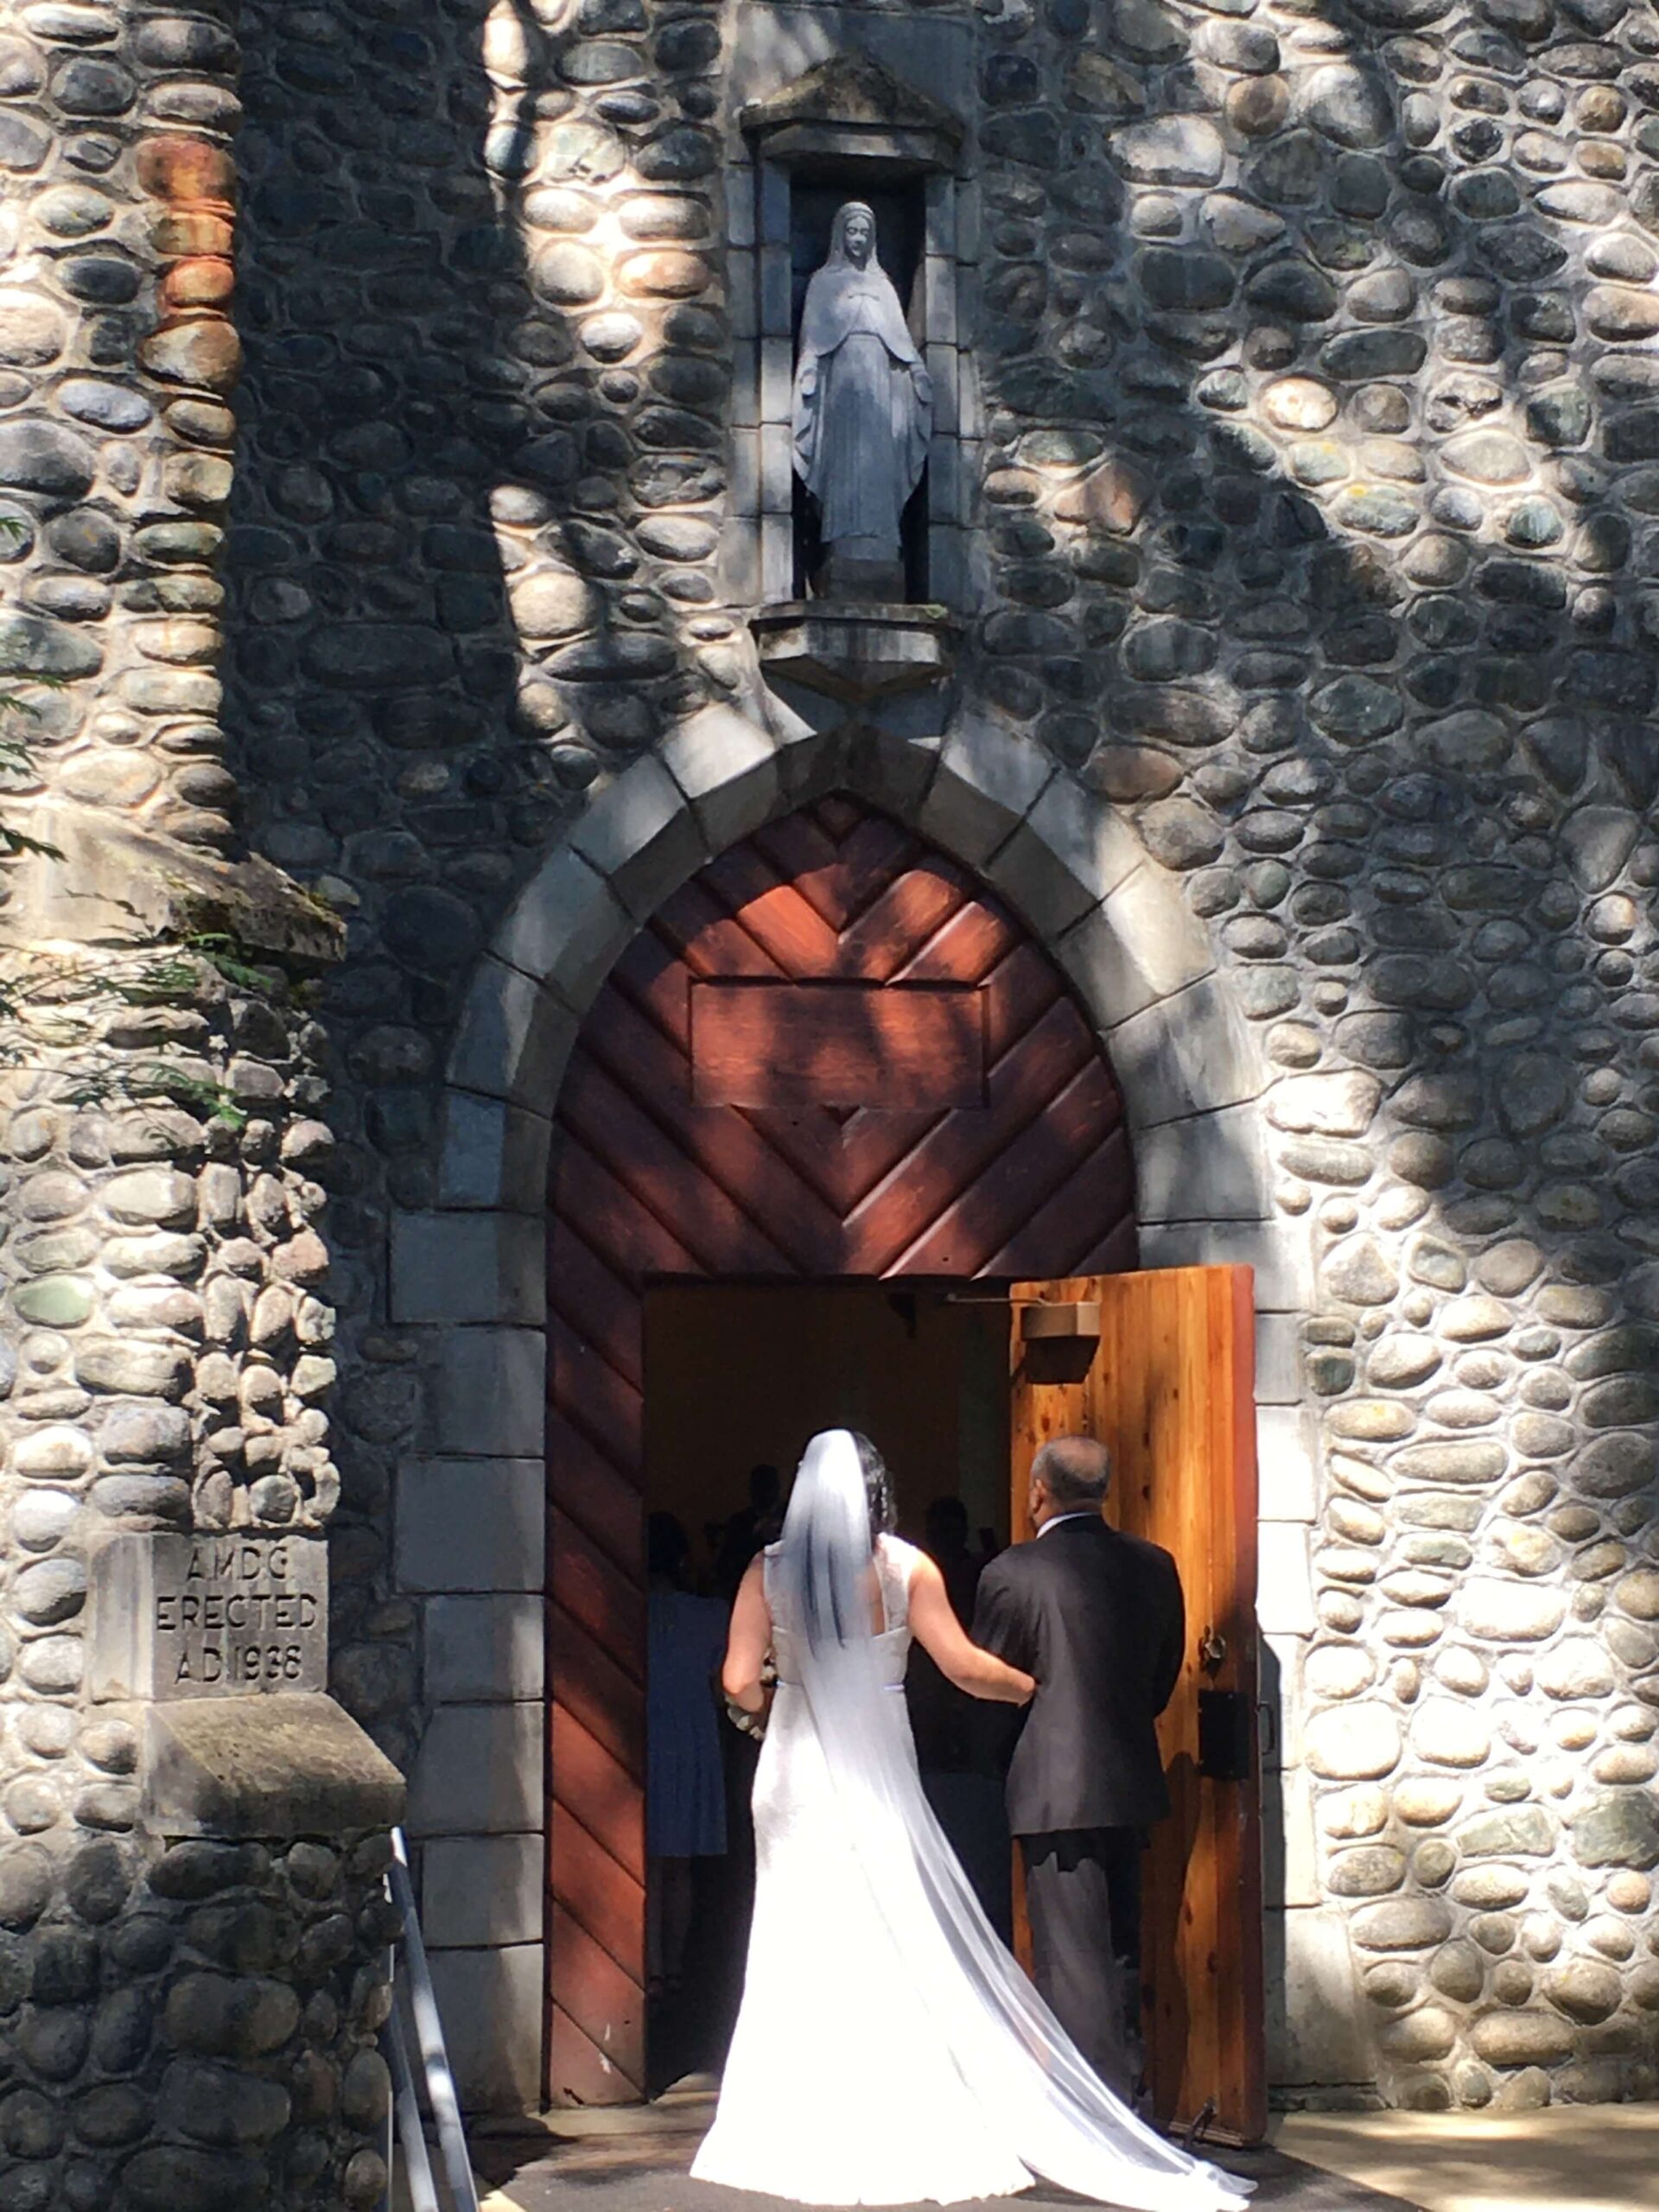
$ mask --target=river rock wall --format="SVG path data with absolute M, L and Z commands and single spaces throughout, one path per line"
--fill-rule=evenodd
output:
M 74 1564 L 99 1483 L 158 1484 L 143 1511 L 321 1513 L 332 1465 L 337 1694 L 402 1758 L 419 1736 L 419 1637 L 391 1569 L 396 1467 L 424 1435 L 426 1376 L 384 1303 L 389 1217 L 432 1203 L 437 1092 L 467 980 L 512 891 L 616 772 L 710 698 L 765 712 L 729 542 L 753 506 L 729 435 L 756 419 L 742 365 L 757 307 L 741 103 L 777 89 L 839 42 L 963 109 L 956 232 L 976 582 L 951 712 L 981 715 L 1111 800 L 1203 923 L 1273 1077 L 1258 1115 L 1283 1233 L 1313 1238 L 1319 1281 L 1264 1446 L 1262 1613 L 1282 1679 L 1272 1802 L 1276 2082 L 1287 2099 L 1477 2106 L 1652 2094 L 1659 2013 L 1650 1872 L 1659 1861 L 1659 1583 L 1654 1485 L 1659 1300 L 1655 823 L 1659 480 L 1659 15 L 1621 0 L 1361 0 L 1357 6 L 1009 0 L 971 11 L 608 0 L 269 6 L 193 13 L 41 4 L 19 7 L 0 53 L 0 148 L 22 212 L 0 390 L 0 505 L 20 513 L 7 664 L 67 677 L 44 707 L 40 801 L 108 809 L 186 847 L 271 861 L 346 916 L 346 948 L 306 1010 L 315 1089 L 274 1035 L 234 1039 L 252 1116 L 237 1141 L 167 1119 L 133 1157 L 29 1095 L 12 1128 L 14 1761 L 6 1817 L 67 1770 L 28 1730 L 77 1743 Z M 230 1383 L 270 1427 L 222 1414 Z

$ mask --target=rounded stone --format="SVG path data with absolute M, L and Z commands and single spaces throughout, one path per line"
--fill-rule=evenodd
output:
M 56 498 L 79 499 L 90 490 L 98 469 L 94 449 L 79 435 L 47 421 L 27 419 L 0 425 L 0 484 Z
M 1441 1948 L 1429 1963 L 1429 1979 L 1435 1989 L 1444 1995 L 1465 2004 L 1478 2000 L 1484 1984 L 1485 1965 L 1480 1948 L 1466 1942 L 1452 1942 Z
M 1382 1896 L 1401 1888 L 1405 1879 L 1406 1859 L 1396 1847 L 1385 1845 L 1366 1845 L 1336 1853 L 1329 1862 L 1325 1881 L 1332 1896 L 1352 1897 Z
M 222 316 L 207 316 L 160 330 L 142 342 L 138 356 L 145 367 L 163 381 L 202 386 L 213 391 L 227 391 L 235 385 L 241 368 L 241 346 L 235 326 Z
M 562 240 L 543 249 L 532 258 L 531 280 L 536 294 L 555 306 L 569 308 L 588 305 L 601 297 L 607 283 L 606 264 L 600 255 L 587 246 L 570 240 Z
M 0 287 L 0 364 L 20 367 L 41 367 L 56 359 L 68 336 L 68 322 L 62 310 L 50 301 L 24 289 Z
M 1383 2025 L 1378 2031 L 1378 2045 L 1389 2056 L 1401 2062 L 1427 2062 L 1446 2056 L 1455 2046 L 1458 2028 L 1454 2017 L 1442 2007 L 1428 2005 Z
M 346 2068 L 340 2085 L 340 2112 L 349 2125 L 365 2133 L 379 2126 L 391 2106 L 391 2080 L 385 2063 L 376 2050 L 359 2050 Z
M 1313 378 L 1289 376 L 1269 384 L 1262 395 L 1262 407 L 1268 420 L 1279 427 L 1305 432 L 1319 432 L 1333 422 L 1338 410 L 1338 401 L 1327 386 Z
M 707 290 L 713 278 L 709 262 L 700 254 L 669 248 L 660 248 L 626 255 L 618 266 L 618 281 L 623 291 L 632 296 L 678 300 L 693 299 Z
M 1401 1780 L 1394 1792 L 1394 1807 L 1400 1818 L 1408 1825 L 1421 1827 L 1441 1827 L 1452 1818 L 1462 1801 L 1463 1785 L 1453 1781 L 1413 1777 Z
M 1395 1262 L 1376 1238 L 1362 1235 L 1335 1246 L 1324 1261 L 1323 1273 L 1325 1287 L 1332 1294 L 1357 1305 L 1370 1306 L 1387 1305 L 1397 1294 L 1400 1279 Z
M 285 2043 L 299 2023 L 299 2000 L 294 1990 L 283 1981 L 195 1972 L 184 1975 L 169 1991 L 164 2012 L 164 2026 L 169 2040 L 178 2049 L 214 2056 L 257 2056 Z
M 1630 1787 L 1595 1791 L 1569 1821 L 1573 1853 L 1579 1864 L 1588 1868 L 1624 1867 L 1644 1871 L 1659 1865 L 1659 1802 L 1649 1789 Z
M 1306 1758 L 1313 1772 L 1332 1780 L 1376 1780 L 1390 1773 L 1398 1764 L 1402 1746 L 1400 1723 L 1386 1707 L 1375 1704 L 1337 1707 L 1316 1714 L 1307 1722 L 1306 1732 Z
M 226 2149 L 266 2143 L 279 2135 L 289 2122 L 291 2107 L 289 2092 L 279 2083 L 224 2065 L 175 2059 L 162 2077 L 158 2110 L 163 2126 L 205 2144 Z
M 1473 2022 L 1469 2037 L 1476 2054 L 1491 2064 L 1502 2067 L 1548 2066 L 1558 2063 L 1573 2054 L 1574 2039 L 1571 2027 L 1557 2015 L 1534 2010 L 1491 2012 Z
M 13 1601 L 22 1619 L 35 1626 L 53 1626 L 79 1615 L 86 1601 L 87 1584 L 86 1569 L 80 1560 L 62 1556 L 25 1567 L 17 1576 L 13 1585 Z
M 1437 1898 L 1400 1897 L 1362 1909 L 1355 1916 L 1352 1925 L 1355 1943 L 1363 1950 L 1385 1953 L 1423 1949 L 1443 1943 L 1451 1932 L 1453 1918 L 1448 1907 Z
M 1539 1641 L 1554 1634 L 1566 1616 L 1566 1599 L 1548 1586 L 1485 1578 L 1473 1578 L 1464 1584 L 1458 1602 L 1460 1623 L 1468 1634 L 1497 1643 Z
M 1482 1764 L 1491 1752 L 1491 1735 L 1478 1710 L 1447 1699 L 1430 1699 L 1415 1712 L 1410 1724 L 1411 1743 L 1417 1755 L 1433 1764 L 1468 1770 Z

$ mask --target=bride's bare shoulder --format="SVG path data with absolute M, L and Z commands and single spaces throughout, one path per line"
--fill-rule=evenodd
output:
M 907 1583 L 913 1576 L 918 1566 L 927 1561 L 928 1555 L 918 1548 L 891 1534 L 884 1534 L 877 1539 L 878 1549 L 886 1566 Z

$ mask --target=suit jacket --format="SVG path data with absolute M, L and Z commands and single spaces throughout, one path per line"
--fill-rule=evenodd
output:
M 1016 1835 L 1079 1828 L 1146 1826 L 1168 1814 L 1170 1802 L 1154 1726 L 1179 1679 L 1185 1649 L 1185 1608 L 1175 1560 L 1160 1547 L 1117 1531 L 1093 1516 L 1066 1521 L 1035 1540 L 1007 1549 L 987 1567 L 980 1580 L 973 1633 L 976 1641 L 1037 1677 L 1039 1687 L 1013 1754 L 1007 1780 L 1008 1819 Z

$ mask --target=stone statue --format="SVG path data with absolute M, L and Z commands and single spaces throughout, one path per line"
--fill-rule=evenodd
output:
M 825 561 L 817 585 L 826 596 L 895 600 L 904 595 L 899 518 L 925 467 L 931 424 L 931 385 L 893 284 L 877 257 L 875 218 L 867 204 L 850 200 L 836 213 L 829 254 L 807 286 L 793 395 L 792 425 L 795 467 L 817 505 Z

